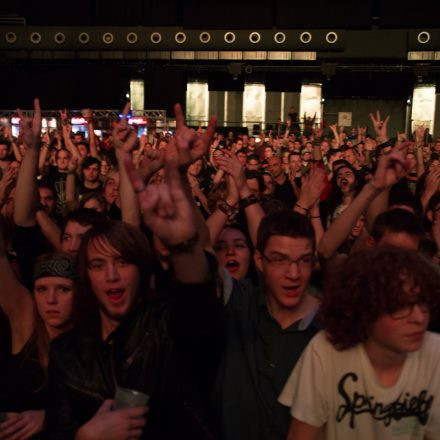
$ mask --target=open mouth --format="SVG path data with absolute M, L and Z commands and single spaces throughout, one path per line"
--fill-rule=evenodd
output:
M 238 262 L 235 260 L 228 260 L 225 265 L 226 269 L 228 269 L 229 272 L 233 273 L 237 272 L 240 266 Z
M 119 288 L 114 288 L 116 289 L 111 289 L 106 292 L 107 296 L 108 294 L 109 300 L 113 303 L 117 303 L 121 302 L 125 292 L 125 289 Z
M 288 297 L 295 297 L 299 295 L 300 293 L 300 291 L 299 286 L 295 285 L 290 285 L 292 286 L 284 286 L 282 287 Z

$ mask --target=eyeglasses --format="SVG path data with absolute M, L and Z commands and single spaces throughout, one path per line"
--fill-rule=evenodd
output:
M 417 305 L 421 312 L 425 314 L 428 314 L 430 310 L 429 309 L 429 305 L 425 302 L 414 302 L 416 303 L 409 304 L 403 307 L 402 307 L 395 311 L 390 313 L 391 318 L 396 320 L 400 319 L 404 319 L 408 317 L 413 313 L 415 305 L 416 306 Z
M 287 270 L 293 263 L 297 265 L 299 271 L 310 271 L 315 263 L 315 256 L 312 254 L 302 256 L 297 259 L 291 259 L 285 255 L 280 254 L 276 254 L 270 257 L 269 257 L 262 253 L 263 258 L 271 265 L 279 269 Z

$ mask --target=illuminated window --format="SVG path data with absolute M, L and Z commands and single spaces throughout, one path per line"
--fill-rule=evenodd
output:
M 316 112 L 316 116 L 315 123 L 319 123 L 321 120 L 321 106 L 322 88 L 322 84 L 318 83 L 312 84 L 303 84 L 301 88 L 300 101 L 300 117 L 302 121 L 305 113 L 307 117 L 312 117 L 312 119 Z
M 243 125 L 247 127 L 250 131 L 253 129 L 253 125 L 258 125 L 263 126 L 265 122 L 265 116 L 266 98 L 265 85 L 257 83 L 245 83 L 243 98 Z
M 144 110 L 144 84 L 144 80 L 130 80 L 130 96 L 131 108 L 134 110 Z
M 417 126 L 422 125 L 426 128 L 429 128 L 429 132 L 433 133 L 434 126 L 435 104 L 435 86 L 429 85 L 414 86 L 413 97 L 411 121 L 412 121 L 411 127 L 413 133 Z
M 206 125 L 208 121 L 209 103 L 208 82 L 187 82 L 186 101 L 186 117 L 188 125 Z

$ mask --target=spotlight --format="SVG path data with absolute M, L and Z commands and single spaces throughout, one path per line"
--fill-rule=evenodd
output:
M 162 35 L 158 32 L 153 32 L 150 37 L 151 42 L 155 44 L 157 44 L 161 42 L 162 40 Z
M 78 35 L 78 39 L 81 44 L 87 44 L 90 40 L 90 35 L 88 33 L 84 32 L 83 32 Z
M 40 33 L 36 32 L 32 32 L 30 36 L 30 41 L 34 44 L 38 44 L 40 43 L 42 38 Z
M 283 32 L 276 32 L 274 36 L 274 41 L 279 44 L 281 44 L 285 42 L 286 38 L 286 34 Z
M 129 44 L 133 44 L 137 42 L 138 40 L 138 35 L 136 33 L 132 32 L 131 32 L 127 34 L 126 39 Z
M 60 32 L 57 32 L 54 36 L 54 41 L 58 44 L 62 44 L 64 43 L 66 38 L 64 33 Z
M 256 32 L 252 32 L 249 36 L 249 41 L 254 44 L 260 42 L 261 38 L 261 37 L 260 33 Z
M 417 36 L 417 41 L 421 44 L 425 44 L 429 42 L 431 37 L 430 33 L 426 31 L 421 31 Z
M 224 34 L 224 41 L 229 44 L 233 44 L 236 38 L 236 37 L 235 33 L 229 31 Z
M 9 32 L 5 34 L 5 39 L 7 43 L 11 44 L 15 43 L 17 39 L 17 35 L 13 32 Z
M 102 39 L 105 44 L 109 44 L 113 43 L 114 39 L 113 33 L 107 32 L 103 34 Z
M 175 41 L 179 44 L 183 44 L 186 40 L 187 38 L 185 33 L 183 32 L 177 32 L 175 35 Z
M 311 42 L 312 38 L 312 34 L 311 33 L 306 31 L 307 32 L 302 32 L 300 35 L 300 40 L 303 44 L 307 44 Z
M 337 42 L 338 38 L 338 36 L 336 32 L 331 31 L 326 34 L 325 38 L 327 42 L 327 43 L 331 44 L 335 44 Z
M 200 41 L 205 44 L 210 42 L 211 38 L 211 35 L 207 32 L 202 32 L 201 34 L 200 32 L 199 39 Z

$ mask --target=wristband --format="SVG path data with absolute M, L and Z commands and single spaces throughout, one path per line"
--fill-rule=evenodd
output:
M 172 245 L 168 245 L 167 247 L 169 251 L 173 254 L 179 254 L 186 253 L 192 250 L 195 245 L 198 242 L 199 236 L 197 232 L 192 237 L 179 243 Z
M 223 200 L 218 203 L 218 207 L 223 213 L 227 215 L 229 221 L 230 220 L 231 221 L 237 216 L 238 212 L 238 208 L 230 205 L 225 201 Z
M 295 207 L 297 207 L 303 210 L 307 213 L 309 212 L 309 209 L 303 207 L 297 203 L 296 202 Z
M 259 202 L 259 201 L 256 195 L 254 194 L 252 194 L 248 196 L 241 199 L 239 203 L 242 209 L 244 209 L 248 207 Z

